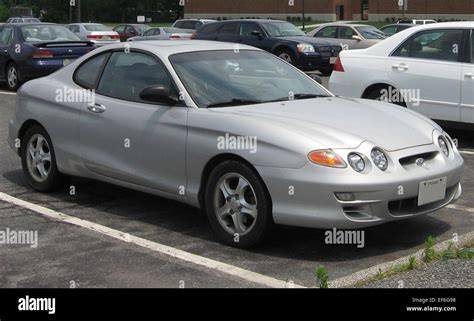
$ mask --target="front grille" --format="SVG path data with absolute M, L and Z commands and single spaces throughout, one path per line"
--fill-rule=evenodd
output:
M 392 216 L 397 216 L 410 215 L 414 215 L 430 211 L 435 210 L 444 204 L 453 197 L 457 190 L 458 185 L 456 185 L 451 187 L 446 190 L 446 195 L 445 199 L 432 203 L 418 206 L 418 197 L 416 197 L 400 200 L 388 202 L 388 209 Z
M 437 156 L 439 152 L 435 151 L 433 152 L 431 152 L 414 155 L 402 158 L 399 159 L 400 164 L 403 166 L 412 165 L 416 163 L 417 159 L 421 159 L 420 158 L 424 159 L 425 162 L 433 159 Z

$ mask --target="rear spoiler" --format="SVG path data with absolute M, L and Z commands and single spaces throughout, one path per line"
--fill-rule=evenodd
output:
M 82 47 L 91 46 L 95 45 L 92 42 L 88 41 L 65 41 L 61 42 L 40 42 L 32 44 L 36 47 L 50 47 L 48 48 L 61 47 L 67 46 L 74 47 Z

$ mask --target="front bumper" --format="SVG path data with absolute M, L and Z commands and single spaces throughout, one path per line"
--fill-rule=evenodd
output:
M 257 168 L 268 188 L 273 202 L 273 217 L 276 224 L 318 228 L 334 228 L 349 229 L 366 227 L 433 212 L 453 202 L 460 197 L 462 190 L 460 183 L 462 176 L 464 162 L 459 153 L 452 152 L 448 159 L 440 152 L 421 167 L 413 164 L 400 165 L 400 160 L 413 155 L 421 155 L 440 150 L 433 144 L 388 153 L 391 164 L 385 173 L 374 167 L 366 173 L 357 173 L 350 167 L 342 169 L 324 167 L 309 163 L 299 169 L 288 169 L 261 167 Z M 417 206 L 419 183 L 442 177 L 447 177 L 447 189 L 445 199 L 421 206 Z M 344 202 L 337 199 L 335 193 L 353 193 L 355 201 Z M 357 150 L 365 154 L 375 146 L 365 141 Z M 336 150 L 338 154 L 345 159 L 352 150 Z M 400 195 L 400 185 L 403 191 Z

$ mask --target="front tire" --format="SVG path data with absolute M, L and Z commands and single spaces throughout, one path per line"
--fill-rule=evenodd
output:
M 11 63 L 7 66 L 6 73 L 7 77 L 6 78 L 7 82 L 6 80 L 7 89 L 11 91 L 17 91 L 21 84 L 20 75 L 17 65 L 15 63 Z
M 22 140 L 20 154 L 21 155 L 23 171 L 29 185 L 35 190 L 41 192 L 52 192 L 61 186 L 64 182 L 64 176 L 58 171 L 53 146 L 50 137 L 44 128 L 38 125 L 35 125 L 27 130 Z
M 277 52 L 276 51 L 276 56 L 277 56 L 281 59 L 295 66 L 296 62 L 296 60 L 293 54 L 290 50 L 286 49 L 282 49 Z
M 263 183 L 259 177 L 251 167 L 243 163 L 236 161 L 227 161 L 217 166 L 211 173 L 206 186 L 205 203 L 206 212 L 211 226 L 220 239 L 225 243 L 234 247 L 241 248 L 248 248 L 256 245 L 262 242 L 273 224 L 271 199 Z

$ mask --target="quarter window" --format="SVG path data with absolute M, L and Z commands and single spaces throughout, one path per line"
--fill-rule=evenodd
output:
M 111 97 L 130 101 L 143 102 L 139 95 L 142 90 L 149 86 L 160 85 L 166 86 L 172 89 L 172 81 L 162 65 L 154 58 L 148 55 L 142 53 L 134 52 L 127 53 L 123 52 L 114 52 L 110 58 L 102 75 L 97 91 L 100 94 Z
M 101 54 L 87 61 L 78 68 L 75 74 L 74 79 L 76 83 L 85 88 L 90 89 L 95 89 L 97 81 L 98 80 L 101 68 L 109 54 Z
M 400 47 L 395 51 L 394 56 L 418 58 L 419 59 L 437 60 L 457 62 L 461 51 L 461 45 L 463 34 L 462 30 L 454 30 L 433 30 L 419 33 L 408 40 Z

